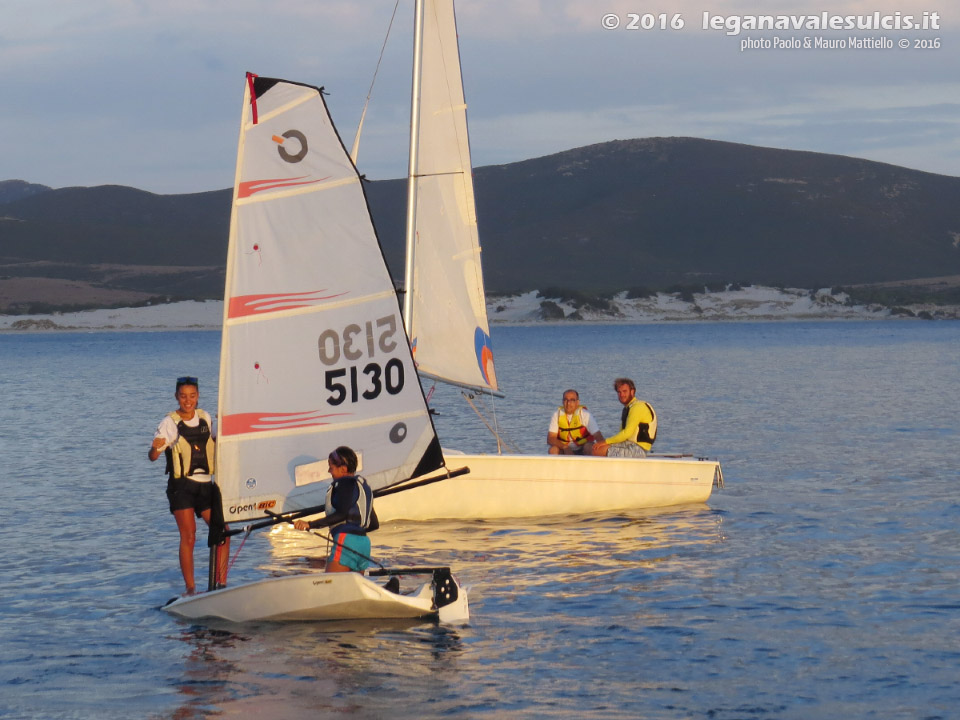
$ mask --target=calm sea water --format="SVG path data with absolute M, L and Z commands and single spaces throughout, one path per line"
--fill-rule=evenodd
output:
M 373 536 L 376 553 L 394 563 L 449 563 L 471 590 L 472 621 L 463 628 L 411 623 L 195 625 L 169 617 L 157 608 L 180 590 L 176 530 L 165 504 L 162 468 L 145 460 L 150 437 L 162 414 L 173 407 L 171 380 L 182 373 L 200 375 L 203 405 L 215 409 L 219 343 L 218 333 L 104 333 L 0 336 L 4 394 L 0 482 L 6 511 L 0 579 L 0 716 L 12 718 L 396 717 L 789 718 L 956 718 L 960 704 L 960 602 L 959 323 L 883 322 L 495 328 L 497 370 L 510 399 L 496 403 L 497 420 L 524 451 L 542 448 L 548 416 L 566 387 L 576 386 L 605 429 L 614 429 L 620 414 L 610 379 L 632 375 L 661 417 L 660 451 L 686 451 L 720 458 L 728 484 L 705 505 L 650 512 L 506 522 L 390 524 Z M 279 568 L 305 567 L 323 550 L 289 531 L 251 537 L 232 571 L 236 581 Z M 438 429 L 447 445 L 475 451 L 494 447 L 453 389 L 437 389 Z

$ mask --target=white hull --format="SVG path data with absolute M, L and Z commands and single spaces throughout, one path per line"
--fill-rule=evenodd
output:
M 434 618 L 446 622 L 465 622 L 468 617 L 467 591 L 458 586 L 459 597 L 453 604 L 436 609 L 432 587 L 428 581 L 411 595 L 396 594 L 387 590 L 381 585 L 358 573 L 339 573 L 313 573 L 272 578 L 178 599 L 163 607 L 165 611 L 188 619 L 217 618 L 235 622 L 270 621 L 317 621 L 365 619 Z
M 449 468 L 470 467 L 468 474 L 377 498 L 375 505 L 379 520 L 484 519 L 513 518 L 618 511 L 707 502 L 715 482 L 723 482 L 718 461 L 685 457 L 653 456 L 641 459 L 572 456 L 460 454 L 444 450 Z

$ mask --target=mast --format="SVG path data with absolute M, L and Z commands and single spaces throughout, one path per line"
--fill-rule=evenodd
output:
M 413 295 L 412 289 L 414 270 L 415 238 L 419 141 L 420 111 L 420 86 L 422 58 L 424 0 L 416 0 L 415 5 L 413 62 L 412 79 L 410 137 L 408 167 L 408 188 L 406 230 L 406 244 L 404 285 L 403 321 L 408 334 L 411 328 Z

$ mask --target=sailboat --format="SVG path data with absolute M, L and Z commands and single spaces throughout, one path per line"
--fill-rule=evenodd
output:
M 248 74 L 245 87 L 228 252 L 219 388 L 217 479 L 225 522 L 234 526 L 224 534 L 236 534 L 322 512 L 329 481 L 325 459 L 333 448 L 346 444 L 359 454 L 359 470 L 376 493 L 444 467 L 444 460 L 404 332 L 398 299 L 373 227 L 361 179 L 334 126 L 320 88 Z M 204 594 L 176 599 L 163 609 L 186 618 L 216 617 L 234 621 L 430 617 L 452 622 L 469 617 L 467 594 L 447 568 L 386 568 L 360 573 L 302 573 L 220 588 L 213 586 L 214 555 L 211 551 L 211 588 Z M 428 575 L 420 588 L 404 595 L 378 583 L 374 578 Z
M 404 318 L 420 376 L 458 386 L 468 394 L 478 392 L 501 395 L 494 365 L 494 354 L 486 311 L 465 104 L 453 0 L 417 0 L 415 14 L 414 61 L 408 186 Z M 722 470 L 717 460 L 690 456 L 651 456 L 641 459 L 547 455 L 480 454 L 457 454 L 457 462 L 470 468 L 469 474 L 383 498 L 376 506 L 380 519 L 488 519 L 604 512 L 706 502 L 715 484 L 722 487 Z

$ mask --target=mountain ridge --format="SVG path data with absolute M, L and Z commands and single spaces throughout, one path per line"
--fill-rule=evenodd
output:
M 504 294 L 553 287 L 592 293 L 734 283 L 815 288 L 891 282 L 960 274 L 960 178 L 848 157 L 691 138 L 648 138 L 600 143 L 514 163 L 475 168 L 474 177 L 487 292 Z M 53 188 L 18 180 L 0 183 L 0 308 L 17 307 L 17 299 L 3 296 L 3 278 L 56 277 L 96 284 L 118 291 L 174 299 L 207 299 L 221 296 L 231 198 L 230 189 L 180 195 L 160 195 L 122 186 Z M 391 271 L 402 269 L 406 180 L 381 180 L 365 184 L 374 221 Z M 108 272 L 105 267 L 127 266 L 127 272 Z

